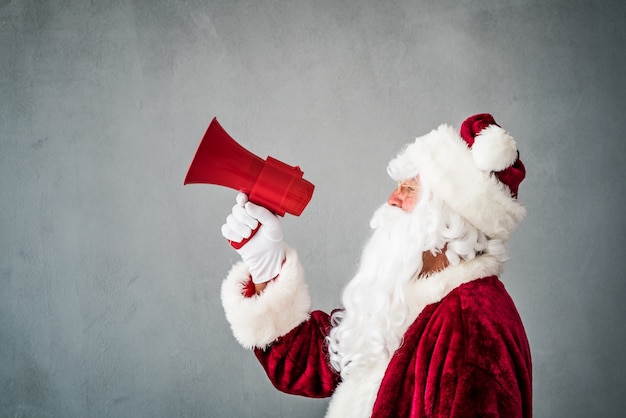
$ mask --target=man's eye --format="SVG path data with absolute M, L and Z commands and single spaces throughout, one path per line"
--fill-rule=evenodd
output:
M 413 194 L 415 193 L 417 189 L 415 186 L 411 186 L 403 184 L 399 188 L 399 192 L 402 194 Z

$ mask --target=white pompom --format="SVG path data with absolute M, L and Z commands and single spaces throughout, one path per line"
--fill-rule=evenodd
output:
M 517 160 L 517 150 L 515 141 L 505 130 L 495 125 L 490 125 L 482 130 L 476 137 L 471 149 L 473 159 L 477 167 L 481 170 L 498 172 L 512 165 Z

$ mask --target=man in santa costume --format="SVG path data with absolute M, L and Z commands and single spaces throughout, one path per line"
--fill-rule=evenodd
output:
M 283 392 L 310 397 L 332 397 L 326 417 L 528 417 L 532 416 L 531 359 L 527 338 L 516 307 L 498 277 L 507 258 L 506 242 L 526 212 L 517 200 L 518 186 L 526 174 L 513 138 L 486 113 L 469 117 L 458 132 L 445 124 L 409 144 L 389 164 L 388 173 L 399 185 L 370 220 L 373 232 L 364 249 L 358 270 L 342 293 L 343 308 L 329 314 L 311 310 L 310 298 L 296 251 L 283 244 L 280 220 L 265 208 L 251 203 L 241 193 L 221 232 L 230 241 L 242 242 L 260 225 L 259 231 L 238 251 L 244 260 L 233 267 L 222 286 L 222 302 L 234 335 L 244 347 L 253 350 L 274 386 Z

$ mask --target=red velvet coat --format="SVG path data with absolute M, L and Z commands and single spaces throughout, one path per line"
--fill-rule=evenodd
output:
M 382 378 L 371 388 L 377 393 L 371 411 L 371 417 L 532 417 L 531 359 L 529 347 L 523 326 L 514 304 L 503 285 L 494 274 L 483 278 L 463 279 L 459 285 L 445 291 L 441 299 L 425 306 L 405 333 L 403 343 L 391 359 Z M 342 384 L 340 376 L 329 366 L 325 338 L 329 330 L 329 315 L 319 311 L 314 311 L 301 320 L 296 312 L 295 326 L 285 324 L 273 325 L 273 331 L 280 336 L 274 337 L 264 334 L 264 340 L 249 345 L 237 325 L 233 325 L 235 335 L 244 345 L 254 349 L 255 353 L 273 384 L 281 391 L 309 397 L 332 397 L 337 386 Z M 355 401 L 343 394 L 343 399 L 336 402 L 349 403 Z M 227 315 L 233 324 L 233 318 L 225 302 Z M 366 380 L 357 384 L 371 385 Z M 261 329 L 268 324 L 260 323 Z

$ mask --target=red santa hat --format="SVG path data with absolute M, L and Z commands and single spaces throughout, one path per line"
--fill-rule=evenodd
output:
M 479 114 L 470 117 L 463 122 L 459 133 L 447 125 L 443 125 L 411 143 L 395 158 L 389 163 L 388 170 L 390 176 L 396 180 L 404 180 L 419 175 L 421 181 L 429 185 L 433 193 L 443 200 L 449 207 L 491 238 L 506 240 L 515 229 L 525 214 L 525 209 L 517 200 L 518 187 L 525 176 L 525 169 L 520 159 L 515 141 L 505 130 L 498 126 L 490 114 Z

